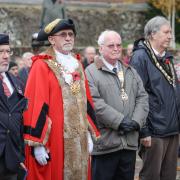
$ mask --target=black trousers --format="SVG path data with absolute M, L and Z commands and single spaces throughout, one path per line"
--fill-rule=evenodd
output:
M 135 165 L 136 159 L 136 151 L 130 150 L 119 150 L 119 151 L 102 155 L 93 155 L 92 158 L 92 180 L 134 180 Z
M 17 180 L 17 174 L 8 170 L 6 167 L 5 163 L 4 156 L 1 156 L 0 159 L 0 180 Z

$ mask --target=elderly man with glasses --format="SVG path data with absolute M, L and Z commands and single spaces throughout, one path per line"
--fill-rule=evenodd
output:
M 23 111 L 26 107 L 26 99 L 24 98 L 22 88 L 20 83 L 14 76 L 7 72 L 9 67 L 10 57 L 13 53 L 10 48 L 9 41 L 9 36 L 6 34 L 0 34 L 0 180 L 16 180 L 19 169 L 20 168 L 26 169 L 23 163 L 24 159 L 23 144 L 24 146 L 22 135 L 23 137 L 22 125 L 23 127 L 22 116 Z
M 144 89 L 142 81 L 136 71 L 131 67 L 124 63 L 120 59 L 122 51 L 122 44 L 120 35 L 116 31 L 106 30 L 100 34 L 98 41 L 100 57 L 96 57 L 94 63 L 90 65 L 86 68 L 86 73 L 94 103 L 97 121 L 97 125 L 100 131 L 101 137 L 97 140 L 93 139 L 94 146 L 92 153 L 92 180 L 134 180 L 134 175 L 136 156 L 136 151 L 138 147 L 138 141 L 139 131 L 145 121 L 148 114 L 148 96 Z
M 88 129 L 91 129 L 94 136 L 98 136 L 98 132 L 93 122 L 95 116 L 93 116 L 93 108 L 88 89 L 87 82 L 84 75 L 81 63 L 73 56 L 71 52 L 73 48 L 76 34 L 75 25 L 71 19 L 56 19 L 39 32 L 37 39 L 40 41 L 49 40 L 51 46 L 43 53 L 32 58 L 33 62 L 27 83 L 25 94 L 29 101 L 28 109 L 24 114 L 24 137 L 27 144 L 26 153 L 26 164 L 29 171 L 27 178 L 29 180 L 35 179 L 42 180 L 86 180 L 88 177 L 88 159 L 89 155 L 88 148 Z

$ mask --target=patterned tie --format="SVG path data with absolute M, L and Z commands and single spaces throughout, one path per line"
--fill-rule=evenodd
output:
M 4 93 L 7 97 L 11 96 L 11 93 L 6 83 L 4 82 L 3 81 L 3 77 L 0 73 L 0 79 L 2 82 L 3 87 L 4 89 Z

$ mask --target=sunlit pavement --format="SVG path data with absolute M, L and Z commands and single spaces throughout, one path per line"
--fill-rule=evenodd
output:
M 142 162 L 139 156 L 137 156 L 136 164 L 135 175 L 135 176 L 134 180 L 139 180 L 139 179 L 138 175 L 142 165 Z M 177 174 L 177 176 L 176 180 L 180 180 L 180 158 L 178 158 Z

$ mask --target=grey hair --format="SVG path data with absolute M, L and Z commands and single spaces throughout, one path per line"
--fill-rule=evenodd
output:
M 162 26 L 168 24 L 170 25 L 170 23 L 165 17 L 161 16 L 155 16 L 155 17 L 149 20 L 146 24 L 144 28 L 144 35 L 145 39 L 149 40 L 151 37 L 152 33 L 155 33 L 159 31 Z
M 24 54 L 23 52 L 22 58 L 28 58 L 33 56 L 35 55 L 31 52 L 25 52 Z
M 98 38 L 98 41 L 97 42 L 99 46 L 103 45 L 104 44 L 106 35 L 112 32 L 119 34 L 117 32 L 113 30 L 107 30 L 109 29 L 106 30 L 102 32 L 101 33 Z

